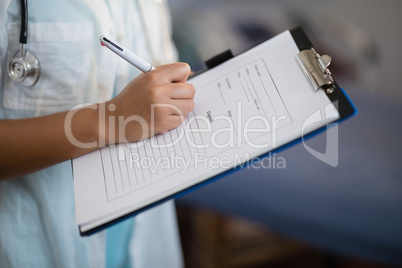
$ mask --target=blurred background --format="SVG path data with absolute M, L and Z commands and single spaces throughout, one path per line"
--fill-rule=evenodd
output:
M 337 1 L 315 0 L 294 1 L 290 0 L 169 0 L 174 28 L 174 38 L 182 61 L 188 62 L 195 71 L 205 69 L 203 62 L 221 52 L 230 49 L 237 54 L 287 29 L 300 25 L 306 31 L 319 53 L 331 55 L 333 59 L 330 69 L 358 109 L 358 114 L 339 125 L 339 165 L 334 168 L 316 159 L 300 144 L 279 152 L 271 157 L 283 157 L 286 162 L 286 169 L 244 169 L 198 189 L 177 200 L 177 209 L 184 253 L 187 267 L 402 267 L 402 119 L 401 53 L 402 43 L 402 2 L 398 0 L 341 0 Z M 325 153 L 326 132 L 308 141 L 310 147 Z

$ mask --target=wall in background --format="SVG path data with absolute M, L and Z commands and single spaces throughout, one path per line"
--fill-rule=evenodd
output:
M 400 28 L 402 24 L 402 17 L 400 13 L 402 9 L 402 2 L 397 0 L 349 0 L 332 1 L 308 0 L 303 1 L 281 0 L 205 0 L 201 1 L 191 0 L 169 0 L 173 16 L 175 35 L 183 59 L 191 62 L 195 69 L 201 68 L 200 62 L 230 47 L 236 54 L 266 38 L 298 25 L 304 27 L 310 36 L 314 44 L 322 50 L 322 54 L 329 54 L 333 56 L 333 71 L 337 77 L 355 89 L 384 97 L 392 101 L 402 101 L 402 90 L 399 80 L 402 57 L 402 34 Z

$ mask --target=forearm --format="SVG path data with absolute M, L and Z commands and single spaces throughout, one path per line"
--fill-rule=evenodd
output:
M 176 63 L 159 67 L 155 70 L 139 76 L 128 84 L 118 96 L 108 102 L 90 106 L 75 110 L 35 118 L 12 120 L 0 120 L 0 180 L 4 180 L 33 172 L 69 159 L 77 157 L 95 150 L 109 144 L 125 142 L 134 142 L 159 133 L 164 133 L 182 123 L 185 115 L 194 108 L 194 98 L 195 90 L 192 85 L 185 83 L 190 72 L 189 65 L 182 63 Z
M 33 172 L 75 157 L 79 156 L 99 148 L 99 118 L 97 106 L 93 106 L 72 112 L 63 112 L 35 118 L 12 120 L 0 120 L 0 180 L 8 179 Z M 91 143 L 92 146 L 79 146 L 79 145 Z

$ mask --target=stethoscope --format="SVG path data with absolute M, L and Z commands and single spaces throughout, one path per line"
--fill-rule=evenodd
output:
M 39 61 L 34 54 L 24 49 L 27 43 L 28 29 L 28 9 L 27 0 L 21 0 L 21 17 L 20 40 L 20 50 L 15 53 L 14 57 L 10 60 L 9 65 L 8 74 L 12 81 L 16 83 L 21 84 L 28 87 L 36 84 L 39 79 L 40 75 L 40 66 Z M 138 0 L 141 18 L 148 47 L 152 48 L 149 34 L 149 30 L 146 26 L 146 21 L 143 14 L 145 8 L 142 0 Z M 165 41 L 163 44 L 166 55 L 168 51 L 172 51 L 174 50 L 169 46 L 166 52 Z M 152 54 L 156 54 L 151 50 L 152 58 L 157 58 Z M 166 33 L 170 32 L 166 28 Z M 162 3 L 162 0 L 160 0 L 157 2 Z M 165 23 L 162 24 L 167 27 Z M 169 44 L 171 43 L 167 42 Z
M 33 86 L 38 80 L 40 76 L 40 65 L 38 60 L 35 55 L 24 49 L 27 43 L 28 13 L 27 0 L 21 0 L 21 17 L 20 40 L 20 49 L 9 62 L 8 74 L 12 81 L 21 84 L 25 86 Z

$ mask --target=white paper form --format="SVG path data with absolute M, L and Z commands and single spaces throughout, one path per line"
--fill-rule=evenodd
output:
M 182 125 L 163 135 L 158 135 L 137 143 L 113 145 L 73 160 L 76 204 L 76 221 L 84 231 L 162 199 L 232 168 L 264 153 L 268 152 L 301 136 L 306 122 L 312 115 L 325 113 L 324 117 L 307 131 L 311 131 L 339 118 L 339 114 L 325 94 L 321 91 L 313 91 L 300 69 L 295 58 L 299 51 L 289 31 L 285 32 L 270 40 L 190 80 L 196 89 L 195 102 L 196 106 Z

